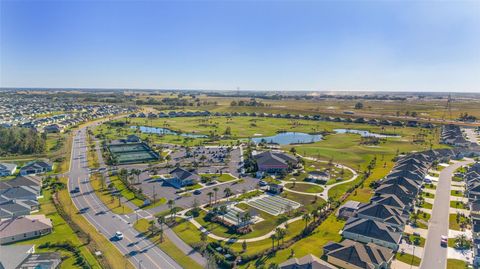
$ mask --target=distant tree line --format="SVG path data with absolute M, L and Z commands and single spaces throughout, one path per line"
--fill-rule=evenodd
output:
M 209 101 L 203 100 L 203 101 L 198 98 L 194 98 L 190 99 L 173 97 L 171 98 L 154 99 L 154 98 L 149 97 L 145 100 L 140 99 L 136 100 L 136 105 L 154 105 L 175 106 L 198 106 L 215 105 L 218 103 L 215 101 Z
M 46 135 L 39 135 L 35 130 L 28 128 L 20 128 L 16 127 L 12 128 L 8 128 L 0 127 L 0 156 L 3 156 L 13 154 L 32 154 L 43 153 L 46 148 Z
M 246 101 L 244 100 L 239 100 L 238 102 L 236 101 L 232 101 L 230 105 L 233 106 L 245 106 L 258 107 L 262 107 L 266 106 L 263 102 L 255 100 L 254 98 L 251 99 Z

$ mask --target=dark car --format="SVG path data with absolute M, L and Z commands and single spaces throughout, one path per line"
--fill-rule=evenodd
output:
M 201 194 L 201 191 L 200 190 L 196 190 L 192 193 L 195 195 L 197 195 Z
M 71 193 L 79 193 L 80 191 L 79 187 L 75 187 L 74 189 L 69 192 Z

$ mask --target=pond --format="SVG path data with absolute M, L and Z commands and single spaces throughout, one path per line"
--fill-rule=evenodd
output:
M 382 134 L 372 133 L 368 131 L 364 130 L 348 129 L 334 129 L 334 131 L 338 134 L 342 134 L 349 133 L 358 134 L 362 136 L 363 137 L 369 137 L 386 138 L 391 137 L 397 138 L 401 137 L 398 135 L 394 135 Z
M 157 127 L 138 126 L 139 130 L 143 133 L 151 133 L 165 135 L 177 135 L 185 137 L 196 138 L 205 138 L 208 136 L 207 135 L 188 133 L 182 133 L 171 130 L 167 128 Z M 137 129 L 137 126 L 132 126 L 129 128 L 136 129 Z
M 311 134 L 296 132 L 285 132 L 272 136 L 266 137 L 262 137 L 250 138 L 255 143 L 265 142 L 267 143 L 283 145 L 296 144 L 301 144 L 317 142 L 322 140 L 323 136 L 319 134 Z

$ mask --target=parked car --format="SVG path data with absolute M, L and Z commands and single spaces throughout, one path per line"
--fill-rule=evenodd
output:
M 197 195 L 201 194 L 201 191 L 200 190 L 196 190 L 192 193 L 195 195 Z
M 448 237 L 446 235 L 442 235 L 441 238 L 441 246 L 446 247 L 448 246 Z

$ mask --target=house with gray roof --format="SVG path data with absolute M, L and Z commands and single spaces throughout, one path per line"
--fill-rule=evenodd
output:
M 37 161 L 31 162 L 24 166 L 20 169 L 20 175 L 25 176 L 25 175 L 38 174 L 47 172 L 52 171 L 53 165 L 46 161 L 41 160 Z
M 403 230 L 404 227 L 408 219 L 408 213 L 396 207 L 391 206 L 372 202 L 371 203 L 360 206 L 356 212 L 356 216 L 359 218 L 369 219 L 385 223 L 386 224 L 397 228 Z
M 49 252 L 35 253 L 35 245 L 11 245 L 9 246 L 0 246 L 0 269 L 16 269 L 20 268 L 24 269 L 28 268 L 43 269 L 53 269 L 58 268 L 62 260 L 60 254 L 56 252 Z
M 400 242 L 402 234 L 398 229 L 394 227 L 375 220 L 352 217 L 346 223 L 342 232 L 342 236 L 345 238 L 365 243 L 374 243 L 380 246 L 386 247 L 396 251 Z
M 9 176 L 13 175 L 17 168 L 17 165 L 12 163 L 0 163 L 0 177 Z
M 292 258 L 280 264 L 279 267 L 281 269 L 337 269 L 337 267 L 325 261 L 324 261 L 317 257 L 311 254 L 309 254 L 305 256 L 300 258 Z
M 177 167 L 169 173 L 169 176 L 165 177 L 164 176 L 164 181 L 173 186 L 176 188 L 181 188 L 187 186 L 196 184 L 200 179 L 200 176 L 194 171 L 189 171 L 183 168 L 179 167 Z
M 393 259 L 394 255 L 391 249 L 379 246 L 373 243 L 364 244 L 350 240 L 345 240 L 340 243 L 333 242 L 327 243 L 323 248 L 325 254 L 328 262 L 341 268 L 350 269 L 388 269 Z

